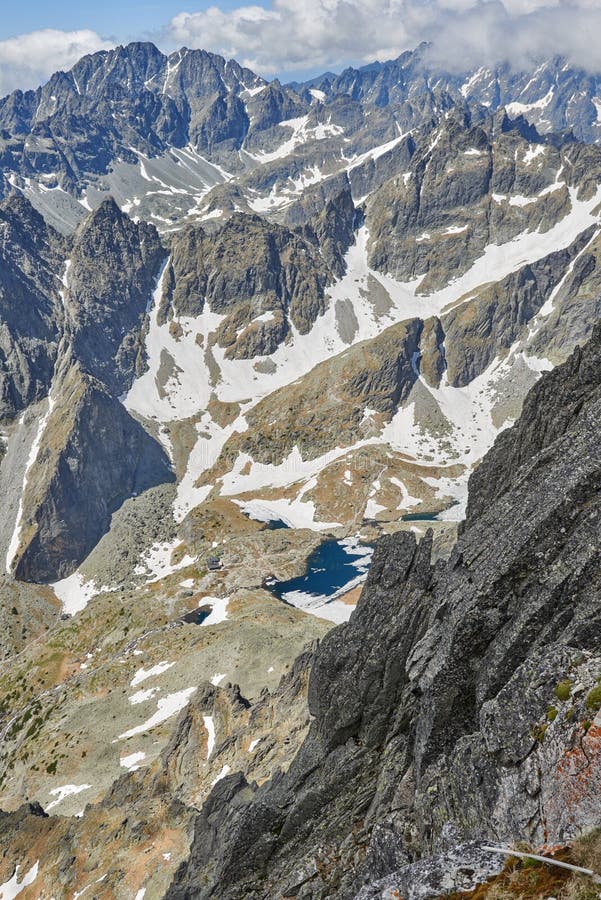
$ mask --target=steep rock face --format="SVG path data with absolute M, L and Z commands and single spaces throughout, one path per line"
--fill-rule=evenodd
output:
M 450 274 L 464 274 L 488 244 L 503 244 L 526 230 L 547 232 L 570 211 L 572 202 L 568 188 L 576 186 L 579 200 L 589 198 L 601 160 L 597 148 L 567 143 L 558 148 L 543 141 L 522 119 L 512 123 L 503 112 L 480 123 L 466 113 L 455 111 L 434 130 L 432 138 L 422 141 L 412 158 L 407 172 L 387 181 L 367 201 L 366 218 L 370 233 L 369 260 L 375 269 L 404 281 L 421 277 L 420 292 L 426 293 L 439 289 L 448 283 Z M 557 179 L 562 167 L 570 171 L 564 182 Z
M 62 323 L 62 315 L 59 293 L 60 284 L 55 273 L 60 269 L 64 243 L 58 234 L 49 227 L 24 198 L 15 197 L 0 204 L 0 418 L 12 418 L 27 405 L 40 399 L 46 394 L 52 375 Z
M 323 212 L 328 200 L 335 196 L 339 196 L 349 189 L 350 181 L 348 173 L 343 172 L 309 185 L 295 201 L 286 206 L 278 216 L 278 221 L 291 228 L 302 226 L 309 221 L 319 218 Z
M 309 705 L 315 721 L 288 773 L 259 788 L 235 774 L 219 783 L 197 818 L 190 860 L 178 872 L 168 897 L 353 897 L 361 884 L 386 875 L 444 844 L 443 828 L 453 827 L 457 842 L 467 839 L 561 841 L 596 822 L 595 806 L 601 780 L 601 722 L 590 723 L 589 695 L 600 675 L 601 601 L 598 579 L 600 560 L 597 536 L 601 521 L 601 473 L 598 450 L 601 415 L 601 328 L 596 329 L 589 344 L 531 391 L 520 421 L 497 442 L 472 479 L 467 524 L 448 563 L 431 568 L 429 539 L 416 546 L 412 535 L 402 534 L 380 540 L 365 589 L 351 622 L 330 632 L 317 653 L 309 686 Z
M 255 216 L 238 215 L 233 216 L 214 236 L 199 228 L 188 229 L 174 238 L 168 274 L 167 301 L 178 315 L 199 316 L 208 302 L 212 312 L 227 316 L 218 333 L 220 344 L 228 349 L 228 354 L 235 358 L 248 358 L 260 353 L 270 353 L 288 333 L 288 318 L 302 334 L 307 332 L 319 314 L 325 310 L 325 286 L 334 277 L 314 244 L 284 227 L 270 224 Z M 265 322 L 256 321 L 259 316 L 266 316 Z
M 599 361 L 600 330 L 598 326 L 589 344 L 583 349 L 578 348 L 564 365 L 547 374 L 531 391 L 525 401 L 519 425 L 499 436 L 494 447 L 482 461 L 472 476 L 466 516 L 466 527 L 473 525 L 495 502 L 506 494 L 515 479 L 515 472 L 543 454 L 580 428 L 582 420 L 591 417 L 590 428 L 594 431 L 593 411 L 601 396 Z M 592 451 L 592 460 L 582 459 L 582 466 L 593 466 L 599 455 Z
M 66 239 L 51 228 L 25 198 L 15 195 L 0 207 L 3 263 L 0 267 L 0 416 L 9 419 L 39 401 L 38 422 L 22 418 L 9 429 L 3 476 L 8 520 L 2 535 L 8 550 L 7 566 L 19 579 L 48 581 L 73 570 L 105 531 L 113 511 L 134 490 L 172 478 L 169 465 L 158 445 L 127 414 L 116 398 L 128 389 L 142 363 L 142 331 L 153 287 L 164 253 L 154 226 L 134 224 L 110 199 L 86 219 L 72 239 Z M 34 454 L 29 460 L 21 459 L 23 452 Z M 10 546 L 8 529 L 13 528 Z
M 310 237 L 312 232 L 317 243 L 335 275 L 339 278 L 345 274 L 345 264 L 344 257 L 347 251 L 354 241 L 354 234 L 357 223 L 357 211 L 353 202 L 351 189 L 349 183 L 343 183 L 339 192 L 332 193 L 323 203 L 319 212 L 310 221 L 310 228 L 306 230 Z
M 199 797 L 206 796 L 214 772 L 220 772 L 226 764 L 232 771 L 242 766 L 258 781 L 262 781 L 277 771 L 285 771 L 289 766 L 308 729 L 309 719 L 307 696 L 309 676 L 317 640 L 312 647 L 308 646 L 296 659 L 273 694 L 266 690 L 255 703 L 250 703 L 241 694 L 237 684 L 216 688 L 207 684 L 199 687 L 186 711 L 180 716 L 169 743 L 161 755 L 159 771 L 151 778 L 153 792 L 163 791 L 167 785 L 171 794 L 188 805 L 195 805 Z M 215 749 L 211 753 L 209 771 L 199 773 L 198 760 L 207 752 L 207 728 L 202 714 L 212 714 L 215 731 Z
M 495 357 L 507 351 L 523 333 L 524 328 L 541 309 L 573 262 L 591 239 L 593 233 L 592 228 L 582 234 L 569 248 L 549 255 L 531 265 L 527 265 L 493 285 L 483 287 L 472 299 L 445 314 L 441 319 L 445 337 L 445 354 L 448 381 L 455 386 L 465 386 L 482 373 Z M 563 329 L 563 341 L 574 346 L 578 337 L 568 325 Z M 595 318 L 581 315 L 581 327 L 591 329 Z M 540 335 L 537 345 L 545 356 L 547 349 Z
M 121 212 L 113 200 L 107 200 L 82 225 L 76 234 L 66 279 L 65 303 L 73 352 L 88 373 L 102 381 L 115 395 L 120 395 L 130 387 L 140 363 L 141 345 L 140 340 L 142 323 L 151 297 L 154 281 L 165 253 L 154 227 L 145 223 L 135 224 Z
M 109 525 L 111 515 L 127 497 L 160 483 L 173 480 L 169 462 L 161 448 L 105 389 L 102 384 L 82 371 L 77 364 L 70 365 L 65 361 L 52 390 L 48 414 L 41 422 L 37 456 L 24 487 L 18 546 L 11 565 L 16 578 L 27 581 L 54 581 L 71 573 L 96 544 Z
M 441 321 L 437 316 L 425 321 L 420 339 L 420 348 L 419 369 L 420 373 L 431 387 L 438 387 L 443 374 L 447 366 L 446 357 L 446 351 L 444 345 L 445 335 Z
M 561 361 L 562 349 L 571 341 L 573 345 L 585 343 L 595 322 L 601 320 L 601 269 L 599 265 L 601 246 L 599 235 L 595 235 L 582 251 L 558 287 L 553 310 L 541 325 L 531 344 L 534 352 L 546 356 L 554 361 Z

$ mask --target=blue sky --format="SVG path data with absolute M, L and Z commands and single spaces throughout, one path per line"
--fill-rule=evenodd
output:
M 147 34 L 159 34 L 170 19 L 182 11 L 194 12 L 216 4 L 204 3 L 187 4 L 181 0 L 164 0 L 160 2 L 149 2 L 145 0 L 99 0 L 93 3 L 79 2 L 75 0 L 54 0 L 47 2 L 40 0 L 30 0 L 21 3 L 8 2 L 0 15 L 0 40 L 36 30 L 50 28 L 68 31 L 76 29 L 90 29 L 107 38 L 112 38 L 120 42 L 143 37 Z M 226 11 L 240 5 L 236 0 L 219 0 L 218 5 Z M 258 5 L 266 5 L 257 0 L 252 0 Z

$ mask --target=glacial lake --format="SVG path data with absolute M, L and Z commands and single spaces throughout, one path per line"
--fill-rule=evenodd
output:
M 367 575 L 373 553 L 373 547 L 360 543 L 354 536 L 343 540 L 326 540 L 308 557 L 306 574 L 287 581 L 278 582 L 273 580 L 266 582 L 266 587 L 280 599 L 311 614 L 337 622 L 347 621 L 353 608 L 338 598 L 363 582 Z
M 401 521 L 406 522 L 418 522 L 422 521 L 426 522 L 433 521 L 439 521 L 439 513 L 413 513 L 405 515 L 401 519 Z

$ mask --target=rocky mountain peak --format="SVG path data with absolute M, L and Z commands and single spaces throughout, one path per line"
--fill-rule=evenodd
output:
M 4 249 L 6 253 L 8 241 L 18 246 L 36 248 L 40 250 L 44 248 L 49 249 L 49 245 L 54 244 L 57 249 L 65 244 L 57 233 L 53 230 L 25 196 L 19 193 L 15 193 L 0 203 L 0 220 L 4 227 L 5 236 L 4 241 Z
M 108 199 L 81 224 L 74 237 L 67 278 L 66 305 L 71 317 L 73 350 L 87 372 L 100 378 L 118 396 L 131 384 L 140 356 L 139 337 L 141 327 L 164 252 L 155 228 L 147 223 L 135 223 L 121 211 L 113 199 Z
M 98 99 L 110 91 L 116 100 L 124 92 L 143 91 L 147 82 L 154 77 L 165 68 L 167 57 L 151 42 L 133 42 L 127 45 L 117 47 L 113 50 L 101 51 L 86 56 L 79 60 L 66 76 L 72 92 L 82 99 L 91 94 Z M 48 97 L 55 93 L 57 83 L 51 79 L 43 90 Z M 64 79 L 63 73 L 59 73 L 55 78 Z
M 83 221 L 74 234 L 74 243 L 81 247 L 84 252 L 91 252 L 93 246 L 96 241 L 102 241 L 99 251 L 104 244 L 107 252 L 112 252 L 121 244 L 125 242 L 144 244 L 146 239 L 150 240 L 159 238 L 157 232 L 153 225 L 144 222 L 135 224 L 120 208 L 113 197 L 108 197 L 93 211 Z M 109 247 L 108 242 L 112 242 Z

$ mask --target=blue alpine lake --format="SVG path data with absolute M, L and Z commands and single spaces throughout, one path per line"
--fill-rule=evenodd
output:
M 307 570 L 304 575 L 285 581 L 270 580 L 265 584 L 278 598 L 307 612 L 335 621 L 346 621 L 353 609 L 337 599 L 366 579 L 374 549 L 366 544 L 361 544 L 355 537 L 342 540 L 325 540 L 307 559 Z
M 402 517 L 401 521 L 405 522 L 409 522 L 416 521 L 414 522 L 425 521 L 439 521 L 439 513 L 412 513 L 406 515 Z

